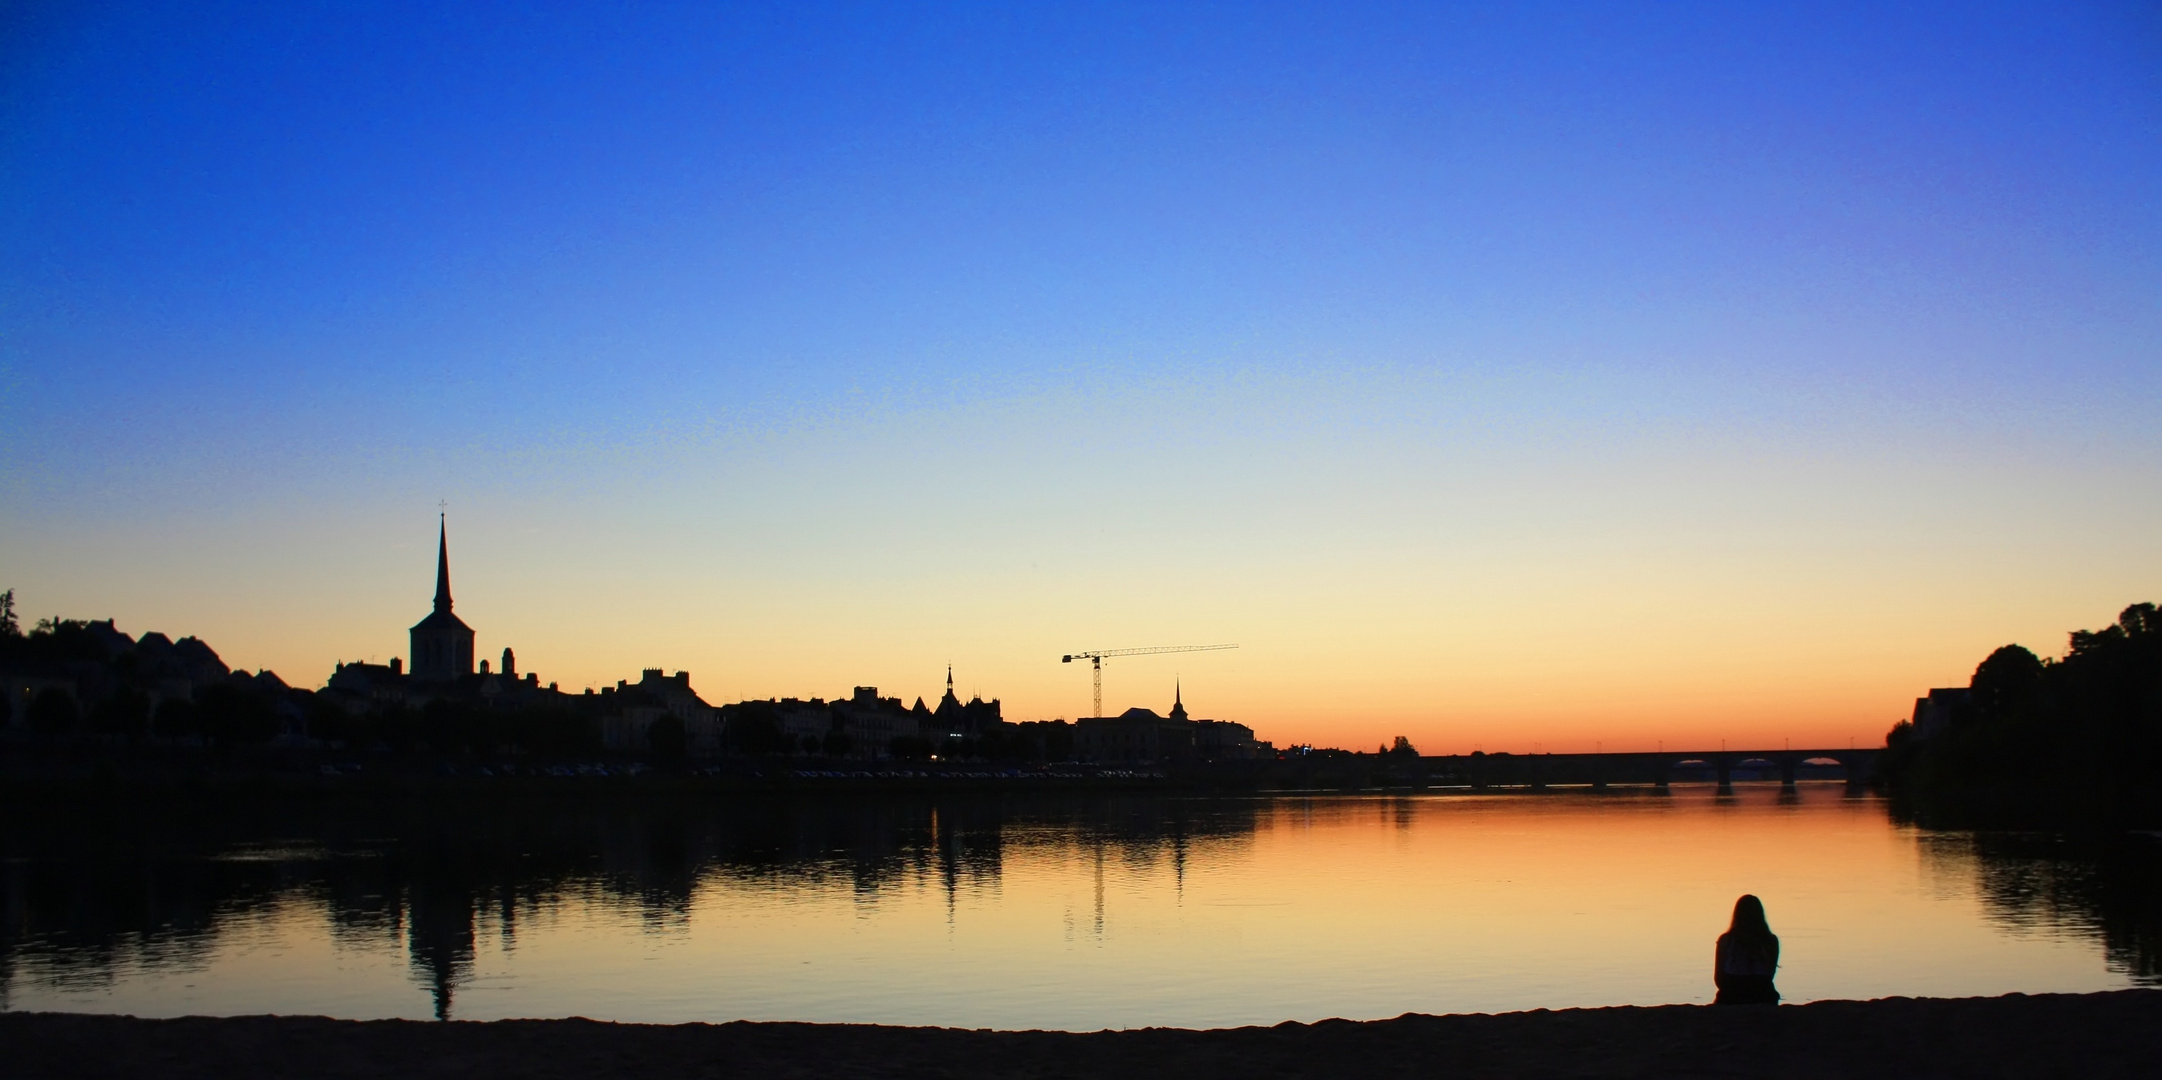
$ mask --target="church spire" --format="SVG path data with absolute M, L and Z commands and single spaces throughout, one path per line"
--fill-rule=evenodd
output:
M 439 518 L 439 557 L 437 581 L 434 608 L 437 612 L 451 612 L 453 603 L 451 595 L 447 553 L 447 519 Z

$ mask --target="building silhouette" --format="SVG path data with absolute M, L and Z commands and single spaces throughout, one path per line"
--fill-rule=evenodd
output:
M 474 672 L 475 631 L 453 613 L 447 553 L 447 521 L 439 519 L 439 560 L 433 612 L 410 629 L 410 677 L 417 682 L 454 682 Z
M 1917 698 L 1910 723 L 1917 739 L 1929 739 L 1951 728 L 1958 719 L 1972 708 L 1973 695 L 1971 688 L 1966 687 L 1932 688 L 1926 696 Z
M 388 708 L 421 707 L 438 700 L 454 700 L 495 710 L 560 706 L 564 699 L 553 682 L 543 686 L 536 672 L 519 673 L 514 651 L 506 646 L 502 651 L 502 668 L 492 671 L 488 660 L 476 660 L 476 631 L 454 613 L 447 554 L 447 524 L 439 518 L 439 540 L 435 598 L 432 612 L 409 630 L 410 668 L 403 658 L 393 656 L 387 664 L 341 661 L 323 689 L 329 701 L 355 715 Z
M 704 701 L 692 687 L 689 672 L 680 670 L 670 675 L 659 668 L 647 668 L 637 684 L 620 679 L 615 687 L 601 690 L 601 701 L 603 745 L 608 749 L 644 753 L 655 749 L 652 732 L 657 721 L 670 716 L 681 723 L 685 750 L 691 757 L 709 757 L 719 754 L 722 723 L 721 713 Z
M 1001 700 L 959 696 L 951 664 L 935 706 L 882 695 L 876 686 L 858 685 L 846 698 L 778 698 L 714 707 L 693 687 L 689 671 L 646 667 L 639 678 L 568 694 L 522 666 L 514 650 L 500 644 L 500 667 L 478 657 L 477 631 L 455 614 L 448 562 L 447 515 L 441 515 L 433 611 L 408 629 L 410 654 L 383 662 L 339 662 L 320 689 L 296 689 L 273 673 L 232 671 L 199 639 L 121 633 L 111 621 L 54 620 L 29 634 L 0 635 L 0 728 L 34 728 L 37 737 L 147 738 L 191 746 L 276 742 L 296 749 L 409 751 L 479 757 L 508 753 L 560 759 L 599 754 L 650 755 L 672 761 L 781 754 L 863 759 L 1142 762 L 1241 759 L 1274 754 L 1243 725 L 1188 718 L 1181 688 L 1167 717 L 1139 708 L 1117 717 L 1013 723 L 1003 718 Z
M 1100 763 L 1146 764 L 1196 760 L 1243 760 L 1274 757 L 1273 744 L 1256 740 L 1250 726 L 1227 721 L 1190 718 L 1183 702 L 1182 686 L 1177 688 L 1169 716 L 1159 715 L 1151 709 L 1135 706 L 1114 717 L 1086 717 L 1075 722 L 1073 737 L 1075 755 L 1080 761 Z
M 975 695 L 964 704 L 955 693 L 952 668 L 949 663 L 946 678 L 946 688 L 937 708 L 931 713 L 932 723 L 922 734 L 935 734 L 949 740 L 979 737 L 998 728 L 1002 721 L 1000 700 L 996 699 L 987 702 Z

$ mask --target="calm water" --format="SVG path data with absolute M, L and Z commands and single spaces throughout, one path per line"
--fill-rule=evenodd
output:
M 2143 837 L 2098 848 L 2040 837 L 1929 833 L 1891 822 L 1881 802 L 1806 783 L 1797 797 L 1764 786 L 1717 799 L 1708 787 L 1617 794 L 1213 799 L 1103 797 L 672 804 L 470 804 L 273 808 L 215 814 L 71 813 L 0 826 L 0 1003 L 11 1009 L 114 1011 L 146 1015 L 282 1013 L 475 1019 L 575 1015 L 638 1021 L 777 1019 L 1016 1027 L 1212 1026 L 1321 1018 L 1708 1000 L 1711 945 L 1737 893 L 1761 894 L 1785 946 L 1779 983 L 1789 999 L 2093 990 L 2156 982 L 2162 929 L 2162 845 Z

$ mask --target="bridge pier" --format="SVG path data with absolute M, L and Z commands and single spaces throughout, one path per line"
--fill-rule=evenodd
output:
M 1873 787 L 1875 778 L 1874 773 L 1875 758 L 1873 754 L 1865 760 L 1857 760 L 1861 755 L 1850 753 L 1841 758 L 1846 774 L 1846 790 L 1850 795 L 1863 793 Z
M 1451 783 L 1468 783 L 1473 790 L 1507 789 L 1544 792 L 1556 785 L 1588 784 L 1592 790 L 1605 791 L 1617 784 L 1649 783 L 1662 793 L 1670 792 L 1677 769 L 1692 777 L 1702 768 L 1714 774 L 1720 796 L 1734 795 L 1734 771 L 1745 761 L 1753 768 L 1776 766 L 1783 794 L 1796 795 L 1802 766 L 1812 759 L 1839 762 L 1846 770 L 1846 787 L 1850 794 L 1861 794 L 1874 789 L 1876 767 L 1883 751 L 1875 749 L 1798 750 L 1789 747 L 1762 751 L 1723 749 L 1712 752 L 1675 751 L 1662 753 L 1470 755 L 1442 757 Z M 1314 764 L 1309 762 L 1301 772 L 1310 772 Z

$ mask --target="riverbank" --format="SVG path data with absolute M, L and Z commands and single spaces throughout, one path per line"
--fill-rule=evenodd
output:
M 1453 757 L 1407 758 L 1372 755 L 1253 761 L 1167 763 L 1153 766 L 971 762 L 908 763 L 805 759 L 742 759 L 684 768 L 657 768 L 637 761 L 603 760 L 554 763 L 451 762 L 383 757 L 360 759 L 262 751 L 220 757 L 196 753 L 133 752 L 93 755 L 0 753 L 0 800 L 125 799 L 480 795 L 496 799 L 586 793 L 684 793 L 721 796 L 781 794 L 971 792 L 1147 792 L 1203 795 L 1422 792 L 1527 793 L 1612 790 L 1662 794 L 1669 789 L 1642 768 L 1604 773 L 1576 758 L 1496 758 L 1491 765 Z M 1679 785 L 1711 785 L 1721 778 L 1708 766 L 1664 770 L 1656 778 Z M 1802 782 L 1844 781 L 1837 766 L 1800 768 L 1793 778 Z M 1778 783 L 1778 772 L 1736 770 L 1732 780 Z M 1868 785 L 1849 782 L 1850 793 L 1867 794 Z
M 406 1080 L 494 1076 L 599 1080 L 611 1077 L 1118 1077 L 1343 1077 L 1370 1080 L 1398 1077 L 1918 1077 L 2149 1076 L 2162 1054 L 2162 990 L 2094 994 L 1823 1002 L 1772 1009 L 1719 1009 L 1697 1006 L 1632 1007 L 1343 1021 L 1206 1031 L 1159 1029 L 1081 1034 L 777 1023 L 662 1025 L 612 1024 L 577 1019 L 439 1023 L 284 1017 L 146 1019 L 80 1014 L 0 1014 L 0 1055 L 12 1077 L 400 1077 Z

